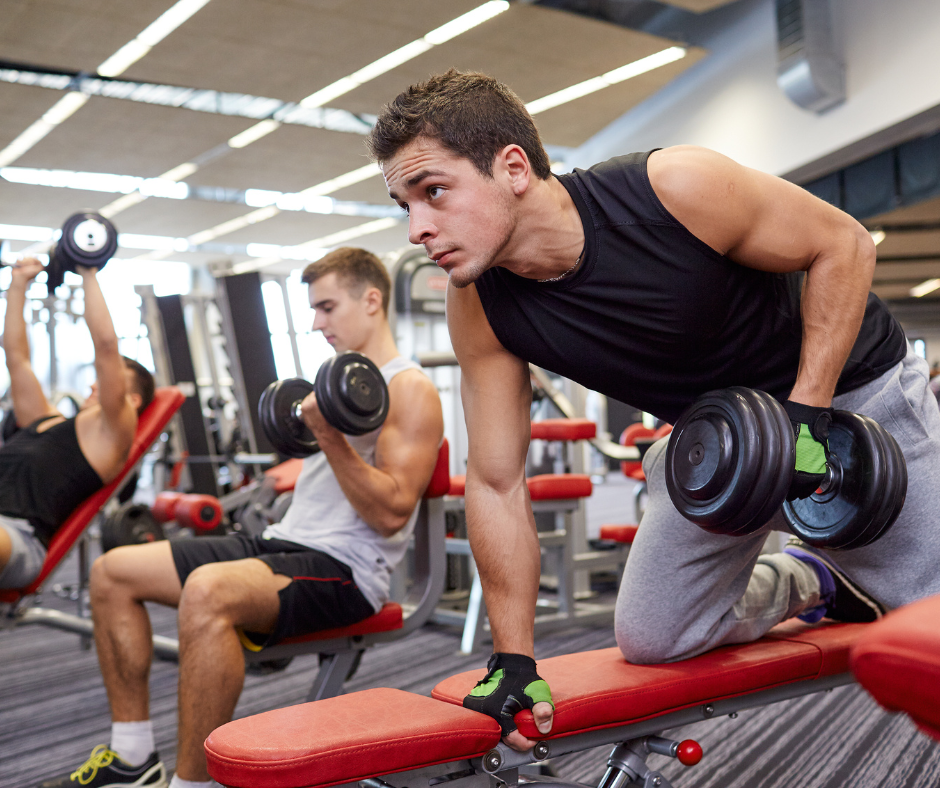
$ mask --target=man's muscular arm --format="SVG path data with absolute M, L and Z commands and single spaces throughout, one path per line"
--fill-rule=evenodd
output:
M 6 294 L 6 307 L 3 340 L 6 364 L 11 378 L 11 393 L 18 426 L 24 427 L 42 416 L 57 414 L 56 410 L 48 401 L 32 368 L 26 322 L 24 316 L 27 289 L 30 283 L 44 267 L 34 258 L 25 258 L 12 267 L 12 280 Z
M 320 412 L 314 394 L 307 395 L 302 405 L 303 418 L 313 432 L 350 504 L 370 527 L 382 536 L 390 537 L 406 525 L 433 472 L 443 434 L 443 417 L 439 398 L 433 383 L 419 371 L 407 371 L 394 376 L 389 387 L 389 411 L 376 445 L 375 466 L 369 465 L 356 453 L 343 434 L 327 423 Z
M 496 652 L 534 657 L 534 620 L 540 570 L 540 549 L 524 475 L 526 455 L 530 437 L 531 384 L 527 364 L 503 348 L 488 323 L 474 285 L 459 290 L 451 285 L 447 291 L 447 318 L 452 343 L 461 368 L 461 392 L 469 440 L 465 504 L 469 539 L 482 584 Z M 540 702 L 533 711 L 540 730 L 548 732 L 551 726 L 551 705 Z M 521 751 L 535 745 L 515 730 L 505 740 Z
M 875 265 L 875 247 L 868 232 L 856 220 L 789 182 L 742 166 L 713 151 L 685 146 L 656 151 L 649 157 L 648 172 L 654 191 L 669 212 L 694 235 L 715 250 L 742 265 L 772 272 L 806 271 L 802 300 L 803 340 L 799 370 L 790 399 L 810 406 L 829 407 L 840 373 L 856 339 L 863 317 Z

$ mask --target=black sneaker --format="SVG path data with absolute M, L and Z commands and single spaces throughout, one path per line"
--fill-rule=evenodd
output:
M 159 760 L 157 753 L 153 752 L 142 765 L 135 767 L 129 765 L 105 745 L 98 745 L 93 750 L 88 760 L 77 770 L 68 775 L 42 783 L 39 788 L 125 788 L 129 786 L 152 788 L 168 788 L 169 783 L 164 765 Z
M 801 614 L 797 617 L 810 623 L 814 623 L 824 617 L 843 622 L 869 623 L 881 618 L 887 611 L 885 607 L 867 592 L 844 575 L 830 560 L 809 548 L 794 536 L 786 544 L 784 552 L 792 557 L 811 565 L 819 576 L 821 589 L 821 604 Z

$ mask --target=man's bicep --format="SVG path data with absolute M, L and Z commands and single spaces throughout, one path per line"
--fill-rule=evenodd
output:
M 32 367 L 27 361 L 8 365 L 11 381 L 10 387 L 12 403 L 18 426 L 26 426 L 42 416 L 53 414 L 57 412 L 53 406 L 48 400 Z

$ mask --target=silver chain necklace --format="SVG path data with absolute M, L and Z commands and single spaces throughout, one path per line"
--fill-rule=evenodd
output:
M 575 262 L 571 267 L 561 274 L 551 278 L 536 280 L 540 283 L 549 283 L 558 281 L 565 278 L 577 268 L 581 261 L 584 251 L 583 247 L 582 250 Z

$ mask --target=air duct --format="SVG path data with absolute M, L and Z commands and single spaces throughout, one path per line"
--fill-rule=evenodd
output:
M 833 32 L 831 0 L 776 0 L 778 47 L 778 85 L 795 104 L 819 114 L 845 100 L 845 84 L 844 65 L 836 50 Z

